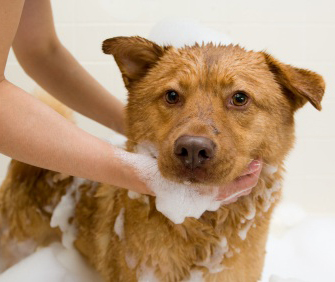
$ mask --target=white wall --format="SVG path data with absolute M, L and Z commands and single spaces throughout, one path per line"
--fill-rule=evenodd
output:
M 249 49 L 266 50 L 282 61 L 298 66 L 312 69 L 323 75 L 328 85 L 321 114 L 309 105 L 297 113 L 297 138 L 296 147 L 287 162 L 287 171 L 284 189 L 284 200 L 301 204 L 311 212 L 335 213 L 335 185 L 333 180 L 335 165 L 335 50 L 335 0 L 253 0 L 172 0 L 168 1 L 154 0 L 52 0 L 56 27 L 60 38 L 64 44 L 88 71 L 113 94 L 125 100 L 125 91 L 117 68 L 110 58 L 100 51 L 101 42 L 106 38 L 123 35 L 138 35 L 146 37 L 156 22 L 170 17 L 191 18 L 199 21 L 206 26 L 228 34 L 237 42 Z M 7 78 L 30 93 L 35 87 L 34 82 L 25 75 L 11 53 L 6 70 Z M 99 125 L 82 117 L 78 117 L 79 126 L 100 137 L 111 136 L 110 131 Z M 0 155 L 0 179 L 4 177 L 9 159 Z

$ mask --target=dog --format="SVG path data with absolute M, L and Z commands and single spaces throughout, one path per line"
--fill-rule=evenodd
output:
M 40 246 L 45 246 L 56 240 L 63 240 L 63 244 L 73 245 L 102 276 L 105 281 L 201 281 L 254 282 L 260 280 L 266 252 L 265 248 L 271 215 L 280 198 L 285 158 L 294 144 L 294 113 L 308 101 L 320 111 L 325 84 L 321 76 L 311 71 L 297 68 L 280 62 L 265 52 L 247 51 L 237 45 L 196 44 L 177 49 L 171 46 L 160 46 L 141 37 L 118 37 L 104 40 L 103 52 L 112 55 L 120 69 L 128 93 L 127 118 L 127 152 L 121 151 L 115 156 L 132 165 L 132 152 L 146 154 L 143 162 L 138 164 L 139 171 L 149 182 L 151 168 L 145 161 L 154 163 L 161 182 L 149 184 L 159 196 L 161 184 L 173 195 L 183 189 L 188 192 L 200 186 L 204 194 L 207 187 L 226 187 L 247 177 L 255 179 L 257 183 L 214 208 L 205 210 L 196 217 L 187 216 L 176 223 L 155 200 L 155 196 L 137 194 L 118 187 L 67 176 L 12 160 L 7 176 L 0 190 L 1 241 L 0 246 L 2 255 L 7 258 L 7 267 L 15 263 L 20 255 L 18 245 L 28 242 L 30 251 Z M 66 203 L 72 203 L 73 208 L 63 220 L 61 214 Z M 243 173 L 256 160 L 258 168 L 248 174 Z M 53 107 L 64 115 L 69 115 L 61 104 Z M 168 211 L 175 204 L 170 201 L 167 206 Z

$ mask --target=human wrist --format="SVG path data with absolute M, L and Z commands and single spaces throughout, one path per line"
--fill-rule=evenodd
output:
M 125 150 L 115 147 L 113 147 L 113 157 L 114 161 L 111 169 L 115 172 L 109 175 L 109 179 L 108 183 L 116 185 L 129 190 L 143 194 L 155 195 L 147 184 L 146 178 L 144 174 L 143 175 L 144 170 L 142 166 L 148 165 L 153 161 L 149 157 L 142 155 L 125 151 Z

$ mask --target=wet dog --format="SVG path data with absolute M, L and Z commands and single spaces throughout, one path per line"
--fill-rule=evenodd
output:
M 51 241 L 63 239 L 63 244 L 72 243 L 102 275 L 106 281 L 140 281 L 154 279 L 161 281 L 199 281 L 258 281 L 261 277 L 265 253 L 265 247 L 271 214 L 280 197 L 283 172 L 283 162 L 294 143 L 294 113 L 308 101 L 319 110 L 325 86 L 322 77 L 313 72 L 283 64 L 264 52 L 247 51 L 237 46 L 198 45 L 177 49 L 171 46 L 162 47 L 141 37 L 118 37 L 106 40 L 103 44 L 103 51 L 113 56 L 121 71 L 124 82 L 129 94 L 127 110 L 127 151 L 142 153 L 144 147 L 149 159 L 153 160 L 161 180 L 157 185 L 165 185 L 177 194 L 180 189 L 191 190 L 195 187 L 234 187 L 240 185 L 243 189 L 215 208 L 203 212 L 199 218 L 188 217 L 177 224 L 157 210 L 155 197 L 130 193 L 120 188 L 70 177 L 15 161 L 11 163 L 8 174 L 0 190 L 1 234 L 0 246 L 2 253 L 8 260 L 8 266 L 17 260 L 18 251 L 13 252 L 9 245 L 29 241 L 31 248 L 48 245 Z M 66 201 L 73 203 L 73 210 L 62 224 L 58 219 Z M 118 157 L 129 163 L 133 163 L 122 151 Z M 146 171 L 151 178 L 150 167 L 143 163 Z M 64 115 L 62 106 L 55 106 Z

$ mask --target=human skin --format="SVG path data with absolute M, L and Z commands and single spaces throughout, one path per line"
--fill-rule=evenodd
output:
M 85 178 L 126 188 L 140 193 L 153 194 L 137 174 L 137 170 L 114 156 L 115 148 L 109 144 L 85 132 L 68 121 L 63 117 L 21 89 L 6 80 L 4 72 L 9 50 L 11 45 L 19 62 L 28 75 L 55 97 L 71 108 L 98 122 L 119 132 L 124 134 L 124 108 L 121 102 L 114 97 L 91 77 L 62 45 L 58 39 L 54 27 L 51 8 L 49 0 L 36 1 L 32 0 L 0 0 L 0 35 L 1 41 L 0 52 L 0 152 L 22 162 L 71 175 Z M 224 199 L 235 193 L 244 189 L 246 185 L 241 182 L 231 184 L 229 188 L 221 187 L 220 199 Z M 256 185 L 258 176 L 251 181 Z
M 59 42 L 54 29 L 50 4 L 48 0 L 37 1 L 29 0 L 0 0 L 0 21 L 0 92 L 0 152 L 22 162 L 76 176 L 111 184 L 130 189 L 143 193 L 150 193 L 149 188 L 138 178 L 134 169 L 122 163 L 117 158 L 113 157 L 115 148 L 109 144 L 89 134 L 77 127 L 60 115 L 21 89 L 6 80 L 4 72 L 9 51 L 11 44 L 20 63 L 29 75 L 54 96 L 72 108 L 93 119 L 121 133 L 125 132 L 123 123 L 124 117 L 122 103 L 112 96 L 87 73 Z
M 28 75 L 32 77 L 38 84 L 60 101 L 76 111 L 124 135 L 124 105 L 91 77 L 63 46 L 57 37 L 54 26 L 51 8 L 49 0 L 36 1 L 32 0 L 26 0 L 23 8 L 23 12 L 20 21 L 12 46 L 16 56 L 19 62 Z

